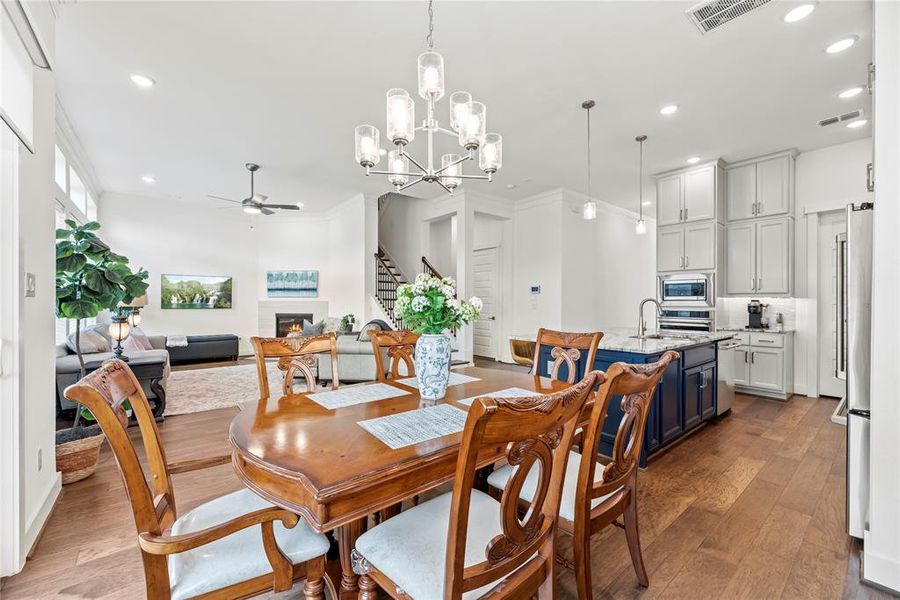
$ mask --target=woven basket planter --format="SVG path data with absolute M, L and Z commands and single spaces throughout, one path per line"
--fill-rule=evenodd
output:
M 57 469 L 61 472 L 62 484 L 67 484 L 82 480 L 93 474 L 97 465 L 101 446 L 106 438 L 101 434 L 90 437 L 64 443 L 56 446 L 56 461 Z

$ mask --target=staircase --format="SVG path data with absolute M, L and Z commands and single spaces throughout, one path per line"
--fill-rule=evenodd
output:
M 404 329 L 403 320 L 394 314 L 394 307 L 397 297 L 397 287 L 408 282 L 391 257 L 379 246 L 378 252 L 374 255 L 375 261 L 375 271 L 376 279 L 375 296 L 381 307 L 396 329 Z

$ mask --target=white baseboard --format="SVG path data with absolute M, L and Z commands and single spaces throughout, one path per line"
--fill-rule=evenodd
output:
M 896 592 L 900 591 L 900 560 L 896 557 L 881 555 L 869 550 L 872 545 L 869 539 L 869 532 L 865 531 L 864 535 L 865 539 L 863 549 L 862 572 L 862 579 L 879 587 Z
M 39 510 L 25 532 L 23 540 L 22 548 L 26 550 L 25 555 L 30 556 L 34 546 L 39 538 L 42 531 L 50 516 L 61 491 L 61 473 L 56 472 L 56 476 Z

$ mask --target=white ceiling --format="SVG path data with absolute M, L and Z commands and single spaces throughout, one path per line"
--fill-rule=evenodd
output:
M 821 1 L 811 17 L 789 26 L 781 19 L 794 2 L 774 2 L 704 36 L 683 15 L 694 2 L 437 2 L 434 47 L 444 55 L 448 92 L 463 88 L 488 105 L 488 129 L 504 135 L 504 167 L 492 184 L 476 182 L 465 185 L 516 199 L 560 185 L 585 191 L 585 115 L 580 102 L 593 97 L 593 178 L 596 197 L 637 210 L 637 134 L 645 134 L 645 174 L 680 167 L 692 155 L 731 161 L 792 147 L 804 151 L 869 136 L 871 128 L 817 127 L 817 119 L 871 105 L 868 94 L 841 101 L 836 92 L 864 82 L 871 51 L 871 4 L 863 1 Z M 256 188 L 273 202 L 304 202 L 310 211 L 324 210 L 360 191 L 376 194 L 391 190 L 383 177 L 366 177 L 353 158 L 353 128 L 360 123 L 373 123 L 384 131 L 384 94 L 390 87 L 405 87 L 415 95 L 416 56 L 424 48 L 425 2 L 151 2 L 77 2 L 63 6 L 57 29 L 57 77 L 59 96 L 105 190 L 171 198 L 218 206 L 206 193 L 242 198 L 247 195 L 246 161 L 261 163 Z M 825 55 L 824 46 L 850 32 L 861 37 L 858 44 L 840 55 Z M 137 89 L 128 79 L 133 72 L 149 74 L 159 83 L 150 90 Z M 681 109 L 670 118 L 658 115 L 659 106 L 676 102 Z M 422 184 L 409 191 L 428 197 L 441 191 Z M 147 172 L 159 178 L 152 187 L 140 181 Z M 446 121 L 447 98 L 438 104 L 440 119 Z M 423 143 L 416 139 L 410 151 L 421 156 Z M 654 196 L 648 176 L 644 197 Z

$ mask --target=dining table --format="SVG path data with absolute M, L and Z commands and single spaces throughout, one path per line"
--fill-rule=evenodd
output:
M 397 447 L 370 432 L 372 420 L 401 414 L 410 433 L 420 435 L 428 428 L 416 431 L 415 419 L 427 409 L 445 404 L 465 412 L 474 398 L 487 395 L 527 395 L 554 393 L 570 386 L 564 382 L 535 376 L 520 370 L 469 367 L 453 370 L 445 398 L 438 401 L 421 398 L 414 378 L 373 382 L 338 388 L 346 393 L 339 395 L 329 392 L 295 393 L 247 404 L 231 423 L 229 432 L 233 468 L 244 485 L 269 502 L 300 515 L 316 532 L 333 532 L 338 543 L 341 577 L 340 598 L 357 597 L 358 586 L 351 559 L 356 540 L 366 529 L 368 516 L 395 509 L 400 503 L 454 479 L 462 430 Z M 489 466 L 506 457 L 506 444 L 484 448 L 478 458 L 479 467 Z M 381 400 L 359 400 L 370 392 L 392 395 Z

